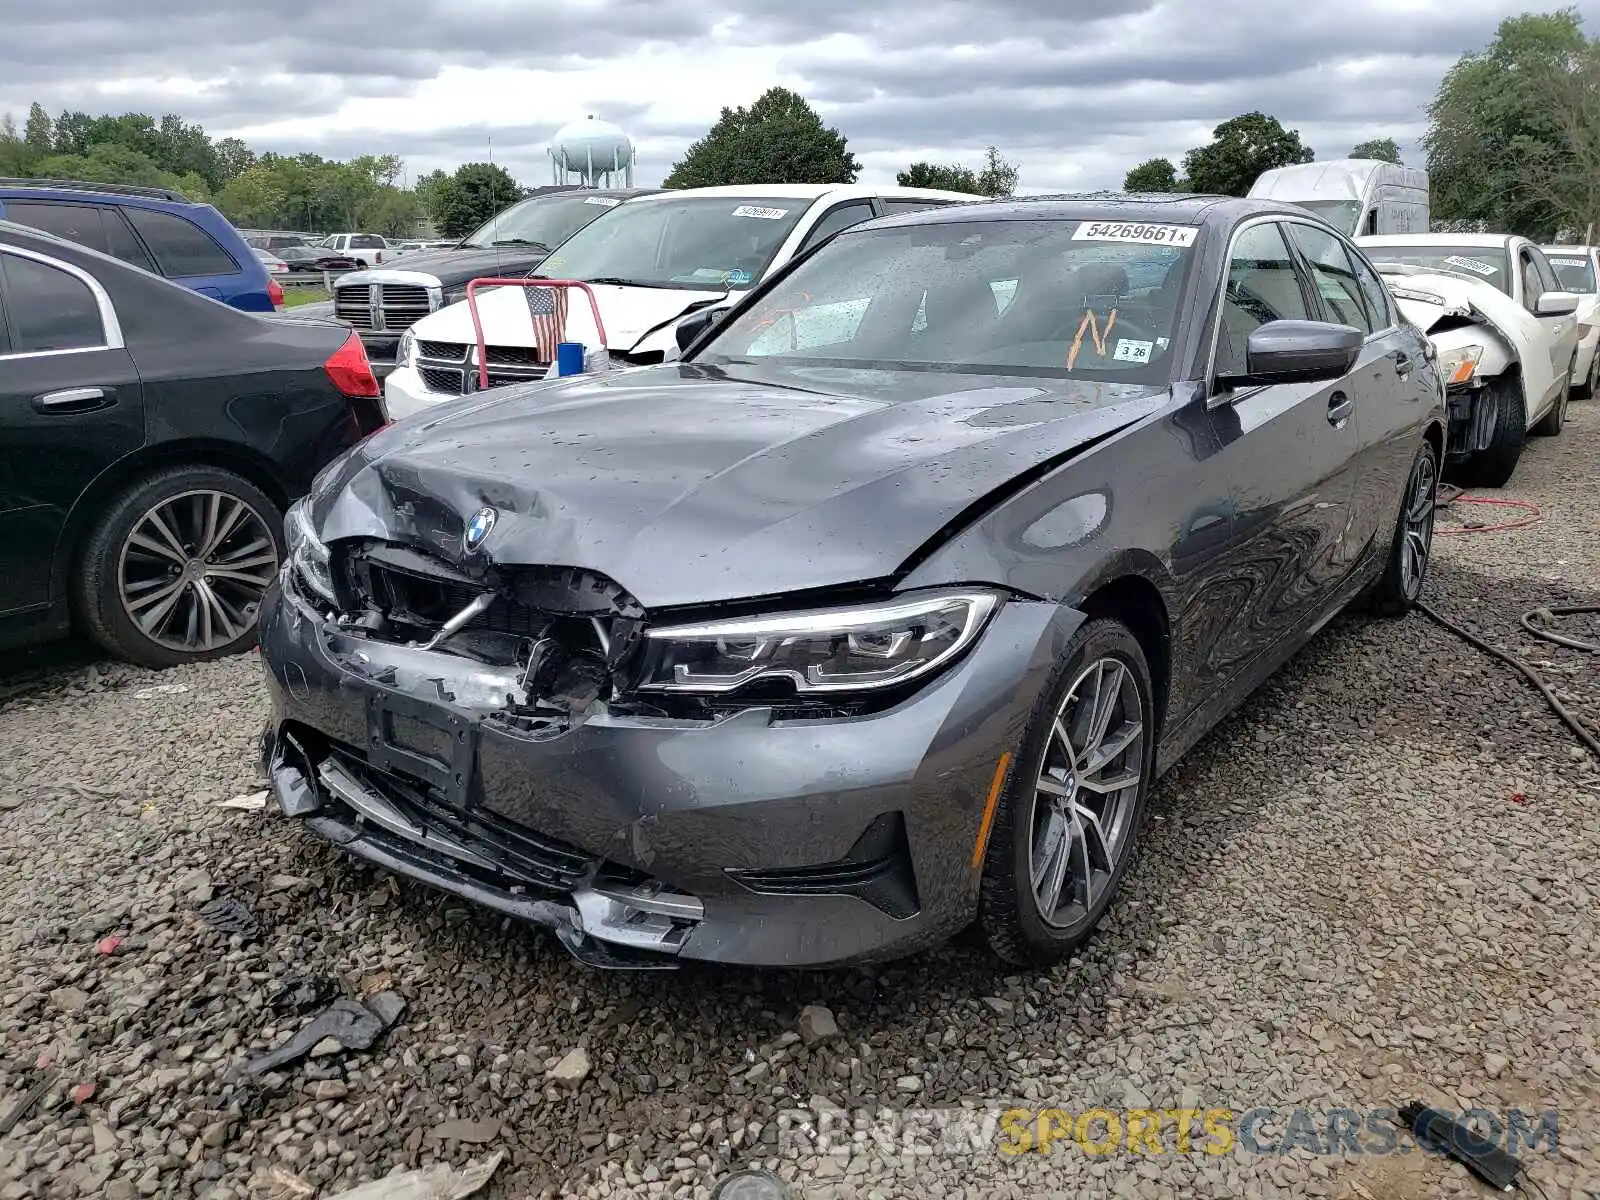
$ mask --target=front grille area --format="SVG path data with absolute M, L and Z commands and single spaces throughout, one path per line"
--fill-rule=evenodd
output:
M 419 341 L 417 369 L 428 390 L 454 395 L 461 395 L 481 390 L 475 346 L 457 342 Z M 542 360 L 536 347 L 488 346 L 486 352 L 490 388 L 544 379 L 549 367 L 549 360 Z
M 377 284 L 349 284 L 335 289 L 335 316 L 361 331 L 401 333 L 433 310 L 427 287 L 415 284 L 381 283 Z
M 461 808 L 450 805 L 433 788 L 403 773 L 379 770 L 353 749 L 338 747 L 332 753 L 341 766 L 401 812 L 417 826 L 449 838 L 495 864 L 499 871 L 516 883 L 552 893 L 568 893 L 595 875 L 602 860 L 562 841 L 538 833 L 518 823 L 478 807 Z M 324 803 L 333 799 L 324 792 Z

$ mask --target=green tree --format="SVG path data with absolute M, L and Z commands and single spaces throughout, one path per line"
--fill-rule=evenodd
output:
M 362 229 L 393 238 L 414 237 L 424 213 L 424 209 L 418 196 L 413 192 L 385 186 L 368 204 L 362 213 L 359 224 Z
M 1215 127 L 1211 144 L 1189 150 L 1183 162 L 1190 189 L 1198 193 L 1244 196 L 1263 172 L 1280 167 L 1314 161 L 1314 151 L 1302 144 L 1298 131 L 1284 129 L 1278 120 L 1256 110 L 1232 118 Z
M 663 185 L 669 188 L 765 183 L 848 183 L 856 180 L 861 166 L 848 149 L 847 140 L 835 128 L 825 127 L 820 117 L 800 95 L 781 87 L 772 87 L 747 108 L 723 108 L 720 117 L 705 136 L 693 143 L 668 175 Z
M 23 137 L 19 132 L 14 117 L 7 112 L 0 120 L 0 176 L 21 176 L 26 174 L 31 157 Z
M 214 144 L 217 153 L 219 170 L 224 180 L 231 180 L 254 164 L 256 156 L 242 140 L 235 137 L 222 138 Z
M 976 193 L 993 198 L 1009 197 L 1014 194 L 1019 181 L 1020 172 L 1018 167 L 1002 158 L 996 147 L 990 146 L 986 149 L 984 163 L 977 175 Z
M 247 168 L 227 182 L 217 197 L 217 207 L 236 225 L 246 228 L 278 228 L 287 225 L 299 227 L 287 196 L 271 167 L 256 165 Z
M 1177 168 L 1168 158 L 1153 158 L 1141 163 L 1126 173 L 1122 188 L 1127 192 L 1168 193 L 1177 191 Z
M 978 182 L 976 173 L 970 168 L 956 164 L 940 165 L 924 162 L 914 162 L 905 170 L 897 173 L 897 183 L 901 186 L 946 190 L 978 194 Z
M 1397 142 L 1391 136 L 1366 140 L 1353 147 L 1347 156 L 1352 159 L 1378 160 L 1398 165 L 1402 162 Z
M 431 202 L 438 206 L 429 212 L 442 237 L 464 237 L 502 210 L 522 197 L 523 191 L 503 168 L 490 163 L 470 163 L 462 165 L 433 195 Z
M 1494 228 L 1545 241 L 1564 226 L 1582 230 L 1600 217 L 1600 48 L 1585 35 L 1575 9 L 1543 14 L 1527 14 L 1503 20 L 1488 48 L 1465 55 L 1446 73 L 1428 110 L 1429 127 L 1423 139 L 1429 173 L 1433 216 L 1446 221 L 1484 221 Z
M 79 111 L 63 111 L 56 121 L 54 143 L 55 152 L 59 154 L 77 155 L 86 152 L 90 143 L 89 130 L 94 120 L 89 114 Z
M 31 104 L 24 128 L 24 142 L 35 155 L 42 157 L 49 155 L 54 149 L 54 123 L 41 104 L 35 102 Z

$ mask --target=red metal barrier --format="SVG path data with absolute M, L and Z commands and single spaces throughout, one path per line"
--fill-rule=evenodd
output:
M 470 280 L 466 288 L 466 299 L 474 328 L 477 352 L 480 390 L 488 390 L 489 378 L 485 338 L 475 295 L 477 288 L 514 286 L 525 288 L 580 289 L 587 297 L 590 304 L 600 346 L 605 347 L 608 343 L 598 304 L 589 285 L 581 281 L 542 279 L 486 277 Z

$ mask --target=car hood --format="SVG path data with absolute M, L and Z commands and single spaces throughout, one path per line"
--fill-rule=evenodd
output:
M 414 252 L 386 258 L 383 264 L 362 273 L 364 281 L 380 282 L 387 270 L 424 273 L 437 277 L 445 288 L 459 287 L 471 279 L 498 275 L 523 276 L 542 262 L 547 252 L 532 246 L 509 245 L 501 247 L 439 250 Z
M 628 354 L 660 348 L 648 334 L 659 333 L 689 311 L 711 304 L 731 302 L 727 291 L 589 284 L 605 328 L 607 350 Z M 475 297 L 487 345 L 527 347 L 534 345 L 534 333 L 524 288 L 495 289 Z M 423 340 L 468 343 L 476 341 L 469 305 L 464 301 L 438 310 L 413 326 L 417 337 Z M 589 302 L 581 290 L 573 289 L 569 294 L 566 338 L 592 347 L 600 344 Z
M 1515 300 L 1491 284 L 1450 274 L 1419 271 L 1407 274 L 1385 274 L 1385 279 L 1403 315 L 1420 329 L 1431 334 L 1447 318 L 1465 318 L 1494 329 L 1513 346 L 1520 344 L 1519 329 L 1522 310 Z
M 323 474 L 313 491 L 312 517 L 324 540 L 374 538 L 408 544 L 473 572 L 493 564 L 573 566 L 605 575 L 650 608 L 692 605 L 893 578 L 923 546 L 969 521 L 976 503 L 1071 456 L 1089 443 L 1169 408 L 1171 389 L 1060 380 L 826 368 L 802 369 L 671 364 L 504 389 L 439 405 L 384 429 Z M 467 554 L 461 537 L 469 516 L 487 505 L 498 518 L 480 553 Z

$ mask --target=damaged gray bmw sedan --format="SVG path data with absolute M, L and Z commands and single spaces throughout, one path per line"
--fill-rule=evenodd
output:
M 1303 210 L 1262 201 L 1098 196 L 955 206 L 871 221 L 819 245 L 728 312 L 697 312 L 680 326 L 681 361 L 472 394 L 384 429 L 327 469 L 287 520 L 289 558 L 259 621 L 273 709 L 263 748 L 280 811 L 353 855 L 549 929 L 581 960 L 602 967 L 664 967 L 690 960 L 807 967 L 906 954 L 976 923 L 1001 958 L 1025 964 L 1060 960 L 1099 922 L 1127 869 L 1153 780 L 1352 600 L 1398 615 L 1416 601 L 1428 563 L 1443 430 L 1442 385 L 1426 338 L 1401 320 L 1374 269 L 1347 239 Z

